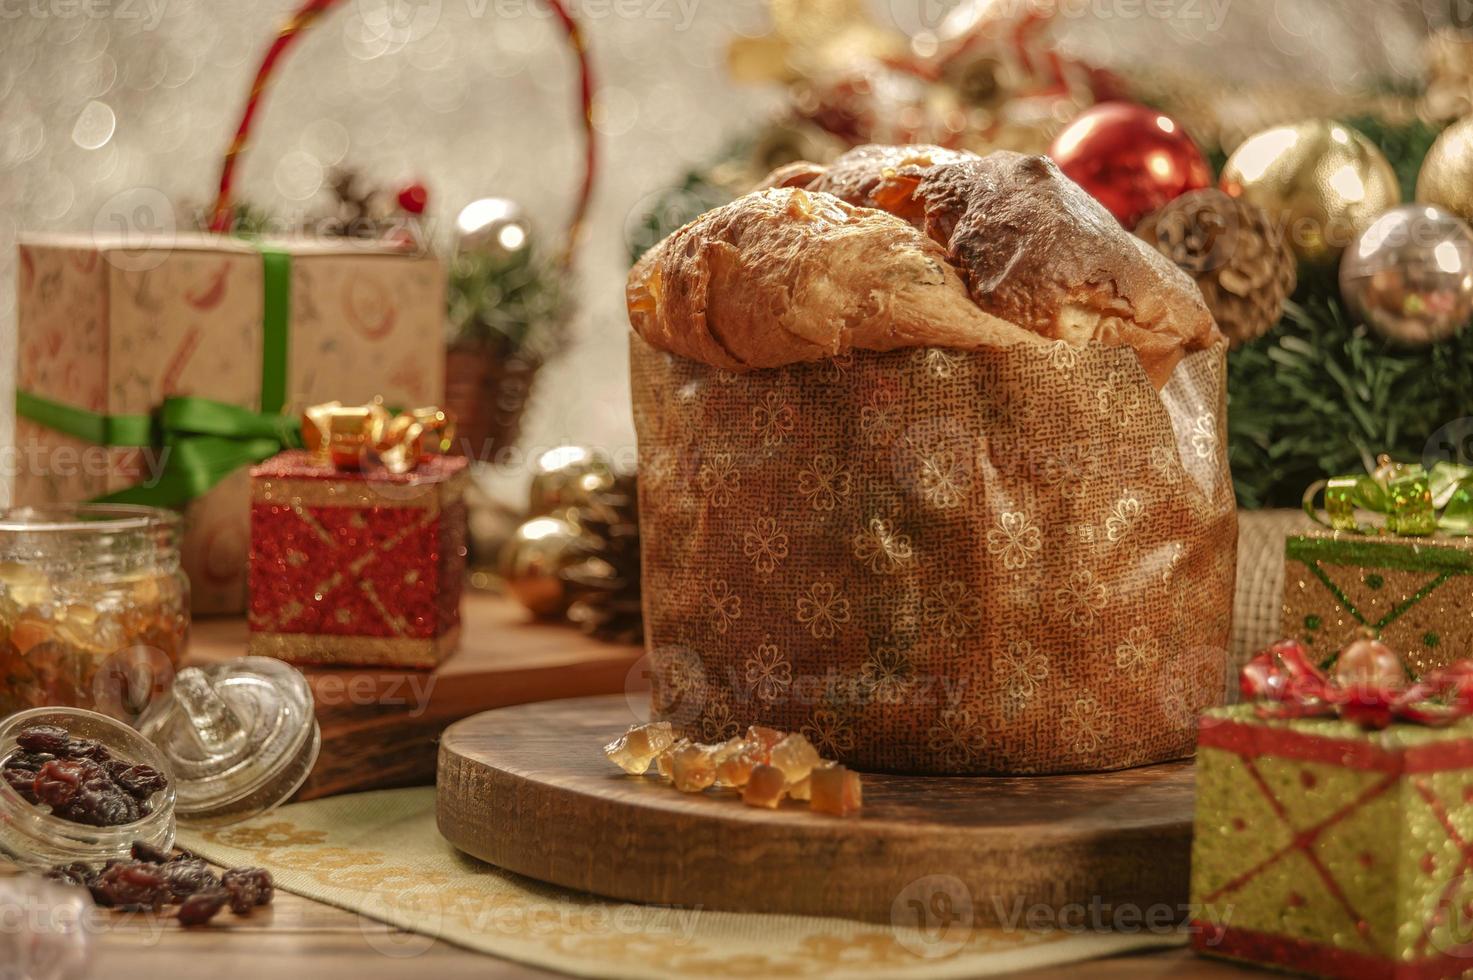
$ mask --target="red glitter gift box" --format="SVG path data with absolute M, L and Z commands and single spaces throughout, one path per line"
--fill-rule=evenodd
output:
M 410 472 L 396 475 L 375 464 L 357 472 L 339 470 L 302 451 L 286 451 L 252 469 L 249 621 L 251 653 L 303 664 L 434 667 L 457 646 L 465 565 L 465 488 L 468 476 L 466 459 L 434 455 Z

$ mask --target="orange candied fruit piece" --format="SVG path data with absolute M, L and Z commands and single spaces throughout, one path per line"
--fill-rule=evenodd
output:
M 675 788 L 683 792 L 695 793 L 703 791 L 714 784 L 716 776 L 713 747 L 694 743 L 682 747 L 672 753 L 671 760 L 671 776 Z
M 783 771 L 774 765 L 760 764 L 753 769 L 742 793 L 742 801 L 747 805 L 776 808 L 784 797 L 787 781 Z
M 862 793 L 860 775 L 839 764 L 814 768 L 810 774 L 810 806 L 812 810 L 840 816 L 847 816 L 858 811 L 862 806 Z

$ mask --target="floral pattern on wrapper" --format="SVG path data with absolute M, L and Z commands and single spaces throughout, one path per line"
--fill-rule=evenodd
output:
M 677 645 L 699 658 L 704 686 L 700 717 L 684 722 L 694 737 L 755 723 L 820 734 L 846 764 L 904 772 L 963 773 L 1103 770 L 1183 757 L 1193 751 L 1195 714 L 1222 699 L 1235 566 L 1236 514 L 1224 443 L 1224 351 L 1190 355 L 1159 394 L 1150 384 L 1131 350 L 1094 345 L 967 351 L 854 352 L 843 359 L 730 375 L 632 340 L 632 378 L 641 460 L 659 461 L 673 476 L 643 490 L 640 509 L 646 576 L 649 642 L 654 660 Z

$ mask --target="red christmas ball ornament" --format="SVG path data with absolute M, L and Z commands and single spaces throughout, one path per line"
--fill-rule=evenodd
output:
M 1055 139 L 1048 153 L 1061 170 L 1106 207 L 1125 227 L 1133 229 L 1140 219 L 1184 193 L 1213 185 L 1211 169 L 1198 147 L 1176 121 L 1158 111 L 1131 102 L 1105 102 L 1082 112 Z
M 422 215 L 426 209 L 428 201 L 428 190 L 421 182 L 414 182 L 400 189 L 397 195 L 398 206 L 405 212 L 415 215 Z

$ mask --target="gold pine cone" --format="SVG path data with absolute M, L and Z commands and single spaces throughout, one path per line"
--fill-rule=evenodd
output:
M 1135 232 L 1195 279 L 1213 316 L 1234 348 L 1266 334 L 1280 320 L 1284 304 L 1298 281 L 1295 255 L 1266 210 L 1216 189 L 1203 189 L 1182 195 L 1143 220 Z

